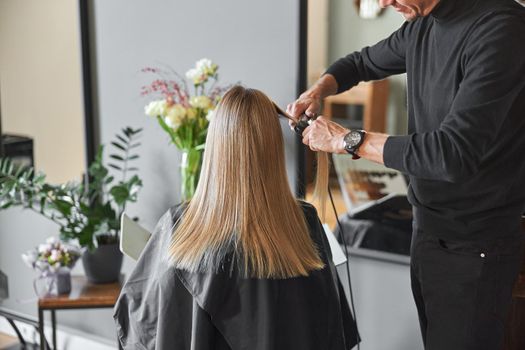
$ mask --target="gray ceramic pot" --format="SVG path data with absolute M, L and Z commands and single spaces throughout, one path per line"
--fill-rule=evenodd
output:
M 108 244 L 100 245 L 97 249 L 92 252 L 88 250 L 85 251 L 82 256 L 82 260 L 86 276 L 89 282 L 98 284 L 103 283 L 109 283 L 117 281 L 119 278 L 122 265 L 123 257 L 122 253 L 120 252 L 118 243 L 113 244 Z

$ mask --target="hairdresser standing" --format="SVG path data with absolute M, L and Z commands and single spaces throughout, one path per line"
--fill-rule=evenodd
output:
M 303 142 L 312 149 L 336 153 L 348 153 L 383 164 L 407 174 L 410 178 L 409 199 L 413 206 L 415 223 L 411 257 L 411 275 L 413 295 L 417 306 L 425 349 L 432 350 L 500 349 L 513 285 L 520 267 L 523 236 L 519 220 L 525 206 L 525 61 L 525 8 L 514 0 L 380 0 L 382 7 L 391 6 L 408 20 L 387 39 L 337 60 L 319 80 L 296 101 L 288 106 L 288 112 L 296 118 L 304 112 L 311 117 L 319 113 L 322 98 L 347 90 L 361 81 L 377 80 L 396 74 L 407 73 L 408 89 L 409 136 L 393 136 L 343 128 L 321 116 L 303 132 Z

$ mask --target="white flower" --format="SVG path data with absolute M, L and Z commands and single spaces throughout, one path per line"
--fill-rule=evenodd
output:
M 166 114 L 167 106 L 167 102 L 164 100 L 158 100 L 150 102 L 148 105 L 145 106 L 145 114 L 152 117 L 163 116 Z
M 179 104 L 175 104 L 168 109 L 166 116 L 164 120 L 167 125 L 171 128 L 173 129 L 177 129 L 181 124 L 186 114 L 186 110 L 183 106 Z
M 210 121 L 212 120 L 215 114 L 215 111 L 212 109 L 210 109 L 207 114 L 206 117 L 207 120 Z
M 209 59 L 207 58 L 203 58 L 196 62 L 196 68 L 199 70 L 204 71 L 204 70 L 212 65 L 212 61 Z
M 205 74 L 200 70 L 194 68 L 187 71 L 186 74 L 187 79 L 191 80 L 192 81 L 194 85 L 198 85 L 205 81 L 207 78 L 206 74 Z
M 195 68 L 192 68 L 186 72 L 186 78 L 190 80 L 193 80 L 201 74 L 200 71 Z
M 211 75 L 215 74 L 218 68 L 218 66 L 209 59 L 205 58 L 202 59 L 196 62 L 196 69 L 200 71 L 203 74 L 207 75 Z
M 44 244 L 40 244 L 38 247 L 38 252 L 42 254 L 45 253 L 49 252 L 52 248 L 51 244 L 47 244 L 48 243 Z
M 35 264 L 38 258 L 38 254 L 35 250 L 31 250 L 24 254 L 22 254 L 22 258 L 24 262 L 27 265 L 32 268 L 34 268 L 34 264 Z
M 196 108 L 207 109 L 210 107 L 211 107 L 211 101 L 209 97 L 202 95 L 200 96 L 195 96 L 191 97 L 190 102 L 190 104 L 191 106 Z
M 209 77 L 215 75 L 218 69 L 218 65 L 217 65 L 207 58 L 204 58 L 196 62 L 196 66 L 186 72 L 186 78 L 192 81 L 194 85 L 199 85 L 207 81 Z
M 46 243 L 51 245 L 59 243 L 60 241 L 56 236 L 52 236 L 46 239 Z

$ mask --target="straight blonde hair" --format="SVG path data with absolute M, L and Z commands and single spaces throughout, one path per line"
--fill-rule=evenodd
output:
M 200 178 L 194 196 L 188 204 L 175 230 L 169 251 L 171 260 L 175 267 L 193 272 L 217 272 L 230 253 L 238 263 L 239 270 L 247 277 L 264 278 L 287 278 L 307 275 L 314 270 L 322 269 L 324 265 L 309 232 L 302 208 L 291 192 L 285 168 L 284 143 L 275 106 L 267 96 L 258 90 L 235 86 L 227 92 L 218 106 L 209 127 Z

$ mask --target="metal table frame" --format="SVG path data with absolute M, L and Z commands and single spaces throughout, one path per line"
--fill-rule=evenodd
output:
M 57 349 L 56 326 L 56 310 L 68 310 L 89 309 L 93 309 L 112 308 L 112 306 L 102 305 L 92 305 L 88 306 L 79 306 L 59 307 L 55 307 L 51 308 L 47 307 L 38 307 L 38 328 L 40 339 L 40 350 L 46 350 L 46 345 L 48 350 Z M 52 343 L 53 347 L 51 348 L 48 343 L 45 337 L 44 330 L 44 311 L 50 311 L 51 315 L 52 337 Z M 122 349 L 119 340 L 118 345 L 119 349 Z

